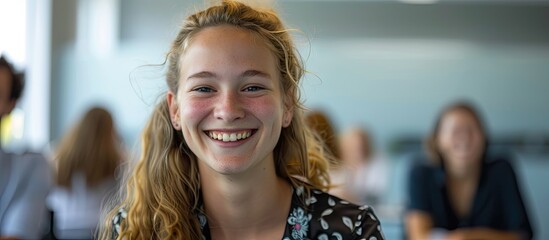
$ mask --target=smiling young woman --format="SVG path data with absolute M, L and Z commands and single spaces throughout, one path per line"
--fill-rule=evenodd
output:
M 274 11 L 257 9 L 233 1 L 224 2 L 189 16 L 184 23 L 167 56 L 168 69 L 167 76 L 168 91 L 157 106 L 142 135 L 143 147 L 141 158 L 128 178 L 124 199 L 108 214 L 100 239 L 361 239 L 383 239 L 379 221 L 370 207 L 354 205 L 323 192 L 329 188 L 328 158 L 321 143 L 316 140 L 304 123 L 298 84 L 305 70 L 287 31 Z

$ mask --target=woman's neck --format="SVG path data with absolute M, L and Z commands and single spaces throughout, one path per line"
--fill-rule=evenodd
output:
M 468 182 L 472 182 L 476 183 L 480 177 L 481 172 L 482 168 L 482 163 L 479 162 L 478 164 L 469 165 L 468 167 L 463 167 L 455 169 L 450 168 L 452 167 L 447 166 L 445 171 L 446 171 L 447 178 L 449 181 L 456 182 L 461 182 L 463 183 Z
M 206 166 L 200 166 L 202 194 L 204 202 L 204 206 L 213 239 L 230 239 L 243 238 L 248 239 L 267 234 L 265 230 L 280 234 L 277 238 L 281 237 L 284 232 L 286 218 L 291 205 L 292 189 L 287 181 L 278 177 L 275 172 L 274 161 L 265 160 L 260 164 L 239 175 L 223 175 L 211 170 Z
M 480 174 L 481 170 L 479 166 L 476 168 L 472 168 L 467 171 L 461 172 L 458 174 L 450 172 L 447 176 L 447 192 L 449 199 L 451 205 L 454 212 L 459 218 L 463 218 L 469 215 L 473 205 L 474 199 L 478 186 L 480 178 Z

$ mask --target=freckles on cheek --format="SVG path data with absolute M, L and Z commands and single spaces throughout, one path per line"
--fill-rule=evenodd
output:
M 259 98 L 252 101 L 251 101 L 247 104 L 254 113 L 261 116 L 271 117 L 271 120 L 274 121 L 280 117 L 276 117 L 277 112 L 278 113 L 282 114 L 282 104 L 274 99 L 268 98 Z
M 185 100 L 186 101 L 182 101 L 180 105 L 181 107 L 180 111 L 181 111 L 182 120 L 185 121 L 190 121 L 192 122 L 200 119 L 203 118 L 206 113 L 207 113 L 209 104 L 205 101 Z

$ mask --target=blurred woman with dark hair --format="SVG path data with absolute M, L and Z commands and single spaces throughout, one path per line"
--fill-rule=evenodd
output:
M 409 204 L 406 216 L 406 234 L 411 239 L 531 239 L 533 234 L 514 171 L 507 159 L 499 157 L 490 157 L 487 153 L 487 133 L 479 114 L 472 105 L 465 103 L 456 103 L 444 109 L 436 122 L 434 129 L 426 144 L 430 161 L 416 165 L 412 168 L 409 181 Z
M 5 152 L 0 143 L 0 240 L 29 239 L 38 239 L 42 233 L 44 222 L 46 222 L 46 211 L 45 200 L 51 185 L 51 177 L 47 162 L 42 155 L 30 153 L 20 154 Z M 13 110 L 21 97 L 24 89 L 24 74 L 17 71 L 10 61 L 4 56 L 0 54 L 0 125 L 4 117 L 9 115 Z
M 48 198 L 48 202 L 54 213 L 54 233 L 58 238 L 67 239 L 92 239 L 99 220 L 101 204 L 103 200 L 117 185 L 114 177 L 115 171 L 122 159 L 121 145 L 119 141 L 111 114 L 103 108 L 95 107 L 87 111 L 85 115 L 61 141 L 54 158 L 56 171 L 54 176 L 57 187 Z

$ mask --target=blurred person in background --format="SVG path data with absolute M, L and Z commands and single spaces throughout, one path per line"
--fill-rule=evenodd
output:
M 338 140 L 335 129 L 331 121 L 326 113 L 322 111 L 317 110 L 311 111 L 306 114 L 305 119 L 307 125 L 319 138 L 325 145 L 325 149 L 329 155 L 334 157 L 334 158 L 339 160 L 340 156 Z
M 352 195 L 356 197 L 358 203 L 374 205 L 378 204 L 387 186 L 387 164 L 381 156 L 376 156 L 373 147 L 372 139 L 366 130 L 361 127 L 350 127 L 341 134 L 340 141 L 341 156 L 343 164 L 349 169 L 348 176 L 350 179 L 348 188 Z
M 48 197 L 48 205 L 54 214 L 53 228 L 55 236 L 59 239 L 92 239 L 99 221 L 100 211 L 103 200 L 117 189 L 118 185 L 115 179 L 115 172 L 123 159 L 122 145 L 119 139 L 112 116 L 105 108 L 93 107 L 87 111 L 83 117 L 76 124 L 61 140 L 54 157 L 55 171 L 54 177 L 56 186 Z
M 51 180 L 50 169 L 44 157 L 38 154 L 34 154 L 26 153 L 21 155 L 17 154 L 4 152 L 0 146 L 0 240 L 13 239 L 39 239 L 44 232 L 44 224 L 46 221 L 46 209 L 45 200 L 51 185 Z M 17 73 L 12 65 L 4 56 L 0 56 L 0 120 L 9 114 L 13 110 L 22 94 L 24 85 L 23 74 Z
M 331 156 L 331 160 L 329 172 L 330 176 L 331 186 L 329 193 L 352 202 L 357 202 L 357 198 L 352 193 L 349 188 L 350 184 L 351 184 L 349 176 L 350 169 L 342 163 L 339 147 L 339 141 L 335 130 L 327 114 L 322 111 L 316 110 L 307 113 L 305 117 L 306 123 L 307 125 L 318 138 L 319 142 L 323 143 L 323 149 L 327 154 L 327 156 Z
M 506 157 L 497 157 L 487 153 L 487 132 L 478 113 L 472 105 L 465 103 L 456 103 L 444 109 L 439 117 L 429 138 L 426 143 L 429 155 L 429 161 L 421 161 L 412 167 L 409 180 L 409 204 L 405 218 L 406 234 L 411 239 L 445 239 L 449 240 L 458 239 L 496 239 L 500 240 L 511 239 L 530 239 L 534 236 L 525 206 L 520 191 L 515 172 Z

